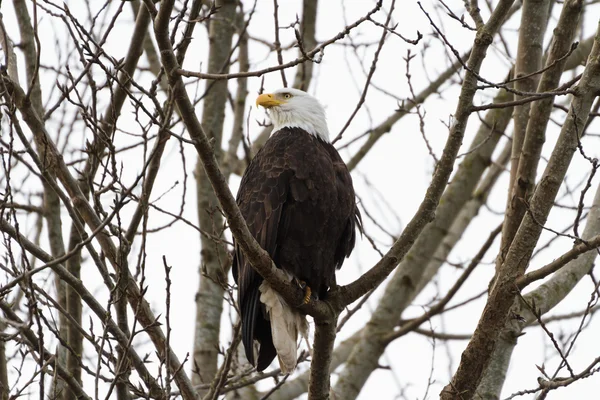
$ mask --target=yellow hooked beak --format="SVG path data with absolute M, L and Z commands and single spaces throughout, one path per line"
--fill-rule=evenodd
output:
M 277 100 L 273 94 L 262 94 L 257 97 L 256 102 L 256 106 L 262 106 L 266 108 L 268 108 L 280 105 L 286 102 L 278 100 Z

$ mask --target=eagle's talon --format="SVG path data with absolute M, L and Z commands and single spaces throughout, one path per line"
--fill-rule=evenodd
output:
M 305 295 L 303 300 L 303 304 L 308 304 L 310 301 L 312 292 L 310 287 L 305 285 Z
M 308 286 L 306 282 L 297 278 L 293 278 L 298 286 L 305 291 L 305 294 L 303 300 L 303 305 L 309 303 L 311 298 L 312 292 L 311 288 Z

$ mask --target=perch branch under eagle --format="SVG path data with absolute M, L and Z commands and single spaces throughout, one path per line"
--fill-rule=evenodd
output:
M 335 271 L 351 253 L 355 244 L 355 227 L 361 228 L 360 214 L 356 205 L 352 179 L 347 167 L 330 141 L 323 107 L 315 98 L 300 90 L 285 88 L 258 97 L 255 103 L 268 109 L 273 125 L 273 134 L 252 160 L 242 179 L 236 200 L 252 235 L 269 254 L 285 280 L 296 282 L 306 289 L 306 303 L 311 298 L 324 299 L 330 286 L 335 282 Z M 238 299 L 242 321 L 242 339 L 248 360 L 261 371 L 268 367 L 277 354 L 282 373 L 292 372 L 296 366 L 298 334 L 307 338 L 308 330 L 306 316 L 288 304 L 250 265 L 239 248 L 235 246 L 232 271 L 239 290 Z

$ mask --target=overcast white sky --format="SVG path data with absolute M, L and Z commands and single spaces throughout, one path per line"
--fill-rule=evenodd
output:
M 421 201 L 433 170 L 433 162 L 421 137 L 417 116 L 409 116 L 393 128 L 364 159 L 353 173 L 357 193 L 388 230 L 398 234 L 413 215 Z M 173 267 L 172 276 L 174 296 L 172 302 L 173 347 L 181 361 L 192 350 L 195 310 L 194 298 L 198 286 L 199 238 L 198 232 L 184 224 L 176 224 L 173 228 L 148 238 L 146 274 L 150 300 L 157 314 L 164 314 L 164 285 L 163 254 Z M 434 399 L 455 370 L 466 342 L 453 342 L 446 348 L 437 341 L 433 358 L 431 340 L 417 334 L 408 334 L 389 346 L 380 363 L 392 368 L 379 370 L 372 374 L 359 399 L 394 400 L 401 392 L 409 399 L 423 399 L 433 362 L 433 383 L 427 398 Z M 413 84 L 417 93 L 450 64 L 448 57 L 439 41 L 431 36 L 432 30 L 416 1 L 397 1 L 394 19 L 400 32 L 406 37 L 415 38 L 417 29 L 426 36 L 418 46 L 411 46 L 391 35 L 383 49 L 373 82 L 400 97 L 409 97 L 404 58 L 408 50 L 420 54 L 426 44 L 430 47 L 424 60 L 419 55 L 411 64 Z M 345 46 L 334 45 L 327 48 L 322 62 L 315 67 L 315 77 L 309 91 L 325 105 L 332 137 L 338 133 L 352 112 L 360 96 L 365 77 L 354 54 Z M 539 373 L 535 365 L 545 364 L 551 370 L 559 361 L 555 355 L 548 359 L 548 339 L 538 330 L 528 330 L 515 351 L 503 393 L 503 398 L 518 390 L 535 388 Z M 499 224 L 502 218 L 493 212 L 504 208 L 507 179 L 505 175 L 489 200 L 490 210 L 484 208 L 450 258 L 454 262 L 467 261 L 485 240 L 491 228 Z M 333 36 L 373 7 L 374 1 L 350 0 L 320 0 L 317 37 L 321 41 Z M 457 88 L 444 85 L 441 96 L 436 96 L 425 103 L 427 135 L 438 157 L 447 136 L 447 125 L 456 106 Z M 160 200 L 160 205 L 175 212 L 179 209 L 183 176 L 178 143 L 171 139 L 154 192 L 156 198 L 179 181 L 179 185 Z M 370 88 L 366 103 L 344 135 L 342 144 L 386 119 L 398 106 L 394 99 Z M 467 307 L 432 320 L 432 329 L 450 333 L 469 333 L 473 331 L 485 301 L 481 300 Z M 338 283 L 348 283 L 372 266 L 380 257 L 364 239 L 338 275 Z M 445 265 L 434 285 L 425 290 L 402 317 L 407 318 L 421 314 L 438 290 L 445 293 L 462 271 Z M 597 337 L 600 327 L 595 319 L 582 334 L 570 360 L 574 369 L 581 369 L 598 355 Z M 493 273 L 492 260 L 498 247 L 494 247 L 451 304 L 468 298 L 486 288 Z M 249 30 L 252 35 L 273 42 L 272 2 L 260 1 Z M 205 28 L 198 26 L 184 68 L 204 71 L 207 54 Z M 195 186 L 192 175 L 196 160 L 194 149 L 186 146 L 187 194 L 184 216 L 195 222 L 197 218 Z M 549 399 L 590 398 L 600 383 L 597 375 L 549 395 Z M 106 47 L 116 59 L 124 56 L 133 25 L 122 21 L 109 37 Z M 474 35 L 454 21 L 440 15 L 449 40 L 462 52 L 470 47 Z M 482 69 L 484 77 L 499 82 L 506 75 L 509 61 L 493 47 Z M 553 313 L 584 309 L 591 296 L 590 279 L 585 280 Z M 250 49 L 251 70 L 277 64 L 264 45 L 253 42 Z M 302 9 L 300 0 L 280 1 L 279 18 L 281 27 L 292 23 Z M 376 293 L 365 308 L 352 318 L 338 338 L 342 340 L 363 325 L 378 297 Z M 365 23 L 352 37 L 358 42 L 373 42 L 379 40 L 381 29 Z M 262 129 L 258 123 L 264 119 L 264 111 L 252 108 L 249 120 L 249 137 L 254 139 Z M 568 240 L 563 240 L 540 256 L 538 264 L 551 260 L 573 244 Z M 509 47 L 516 53 L 518 17 L 512 19 L 504 29 Z M 568 181 L 574 185 L 582 179 L 589 169 L 576 154 L 575 168 Z M 599 8 L 595 5 L 587 14 L 584 26 L 587 38 L 596 26 Z M 280 73 L 272 73 L 264 77 L 264 87 L 268 92 L 282 86 Z M 381 240 L 380 248 L 386 252 L 390 240 L 367 221 L 368 232 Z M 550 325 L 556 335 L 575 330 L 579 321 Z M 252 106 L 261 83 L 261 78 L 250 78 L 248 84 L 250 93 L 248 104 Z M 121 122 L 123 128 L 137 129 L 132 115 L 125 110 Z M 553 213 L 548 223 L 560 228 L 565 225 L 565 214 Z M 158 226 L 171 219 L 153 211 L 149 226 Z M 18 32 L 10 23 L 11 5 L 6 2 L 3 11 L 8 31 Z M 92 284 L 99 278 L 91 265 L 84 273 L 84 281 Z M 473 115 L 464 144 L 468 146 L 478 124 Z M 374 48 L 361 53 L 363 67 L 368 71 Z M 281 43 L 287 44 L 295 41 L 292 30 L 281 30 Z M 53 65 L 59 55 L 49 51 L 42 53 L 42 61 Z M 132 152 L 122 160 L 127 168 L 140 162 Z M 423 0 L 423 5 L 436 19 L 435 0 Z M 228 316 L 224 313 L 223 344 L 229 341 Z M 61 36 L 64 32 L 52 32 L 46 18 L 40 25 L 49 35 Z M 588 147 L 591 156 L 600 156 L 597 138 Z M 454 10 L 462 10 L 463 1 L 451 0 L 445 3 Z M 492 91 L 478 95 L 476 101 L 484 102 L 494 95 Z M 346 161 L 358 147 L 352 146 L 341 152 Z M 80 11 L 78 2 L 71 2 L 70 7 L 75 16 Z M 232 192 L 236 192 L 239 178 L 234 177 L 231 182 Z M 556 127 L 547 135 L 550 144 L 556 136 Z M 291 60 L 297 54 L 293 51 L 285 53 L 285 60 Z M 226 135 L 230 132 L 231 118 L 227 118 L 225 129 Z M 384 23 L 385 16 L 380 12 L 374 19 Z M 288 82 L 293 80 L 294 71 L 287 71 Z M 53 82 L 43 82 L 47 94 Z M 253 2 L 244 0 L 245 9 L 250 9 Z M 540 243 L 552 236 L 544 233 Z M 385 10 L 390 8 L 390 1 L 384 1 Z M 152 79 L 148 74 L 140 79 Z M 131 176 L 139 171 L 132 168 Z

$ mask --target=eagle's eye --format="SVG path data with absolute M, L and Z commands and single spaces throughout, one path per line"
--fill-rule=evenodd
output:
M 283 94 L 283 96 L 285 99 L 289 99 L 293 97 L 292 96 L 290 93 L 287 93 Z

